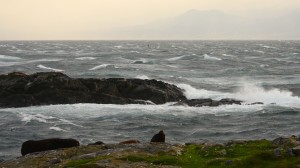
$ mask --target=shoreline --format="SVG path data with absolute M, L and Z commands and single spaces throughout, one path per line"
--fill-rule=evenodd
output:
M 181 144 L 159 143 L 141 143 L 132 140 L 125 143 L 112 144 L 86 145 L 76 147 L 53 150 L 30 154 L 1 162 L 0 167 L 32 167 L 36 166 L 45 167 L 159 167 L 163 168 L 184 167 L 258 167 L 296 167 L 300 165 L 300 139 L 294 135 L 288 138 L 277 138 L 273 140 L 234 140 L 223 143 L 191 143 Z

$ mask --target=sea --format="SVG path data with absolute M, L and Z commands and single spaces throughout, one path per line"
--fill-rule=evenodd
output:
M 300 135 L 300 41 L 0 41 L 0 74 L 6 74 L 14 71 L 18 71 L 30 74 L 38 72 L 62 72 L 73 78 L 129 78 L 154 79 L 175 85 L 183 89 L 184 93 L 188 99 L 209 98 L 216 100 L 224 98 L 232 98 L 244 101 L 242 105 L 226 105 L 215 107 L 200 107 L 172 106 L 172 102 L 160 105 L 140 105 L 134 104 L 126 105 L 104 104 L 73 104 L 38 106 L 19 108 L 0 108 L 0 160 L 5 160 L 20 156 L 21 145 L 24 141 L 51 138 L 73 138 L 78 140 L 84 145 L 98 141 L 106 143 L 117 143 L 124 140 L 137 139 L 143 142 L 149 142 L 153 135 L 164 129 L 167 143 L 182 143 L 223 142 L 239 139 L 247 140 L 252 139 L 272 139 L 282 136 Z M 255 102 L 263 102 L 264 104 L 248 105 Z

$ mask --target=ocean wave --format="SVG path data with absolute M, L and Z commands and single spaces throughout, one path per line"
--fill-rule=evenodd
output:
M 220 58 L 210 56 L 207 54 L 205 54 L 203 55 L 205 60 L 219 61 L 223 60 Z
M 91 71 L 100 69 L 105 68 L 109 66 L 114 66 L 111 64 L 103 64 L 96 66 L 88 70 L 90 70 Z
M 191 86 L 192 85 L 184 84 L 178 84 L 177 86 L 182 89 L 184 90 L 184 92 L 185 96 L 189 99 L 193 99 L 210 98 L 219 100 L 223 98 L 227 98 L 231 95 L 230 93 L 226 93 L 214 91 L 211 91 L 203 89 L 197 89 Z
M 229 57 L 235 57 L 237 56 L 226 54 L 222 54 L 222 56 Z
M 34 114 L 24 113 L 20 113 L 21 119 L 21 121 L 25 122 L 26 124 L 33 121 L 37 121 L 43 123 L 48 123 L 48 121 L 46 120 L 53 119 L 55 118 L 51 116 L 47 116 L 40 114 Z
M 131 64 L 153 64 L 153 62 L 149 60 L 145 59 L 139 59 L 141 60 L 136 60 L 131 62 Z
M 182 55 L 184 56 L 175 57 L 167 59 L 165 60 L 170 61 L 176 61 L 181 59 L 187 57 L 187 55 Z
M 0 60 L 19 60 L 23 58 L 13 56 L 1 55 L 0 56 Z
M 44 62 L 57 62 L 63 60 L 61 59 L 52 59 L 48 58 L 50 59 L 39 59 L 27 61 L 24 63 L 31 63 Z
M 93 57 L 79 57 L 75 59 L 79 60 L 95 60 L 97 58 Z
M 254 83 L 249 82 L 245 82 L 236 93 L 233 94 L 233 98 L 234 98 L 248 102 L 262 102 L 266 104 L 273 104 L 286 106 L 300 107 L 300 98 L 297 96 L 293 96 L 292 92 L 275 88 L 268 90 L 265 89 L 261 87 Z
M 281 90 L 274 88 L 270 90 L 267 90 L 261 87 L 250 82 L 244 82 L 246 83 L 242 83 L 242 84 L 237 91 L 232 93 L 226 92 L 211 91 L 203 89 L 199 89 L 195 88 L 190 85 L 186 84 L 178 84 L 177 86 L 182 89 L 184 90 L 184 92 L 185 96 L 189 99 L 193 99 L 210 98 L 214 99 L 219 100 L 223 98 L 231 98 L 244 101 L 245 103 L 246 104 L 258 102 L 263 102 L 265 105 L 274 104 L 281 106 L 287 106 L 296 107 L 296 108 L 300 107 L 300 98 L 297 96 L 293 96 L 293 93 L 289 91 Z
M 48 129 L 56 131 L 65 132 L 65 130 L 64 130 L 59 127 L 58 127 L 52 126 L 54 127 L 51 127 Z
M 39 64 L 41 65 L 38 65 L 37 67 L 42 69 L 49 70 L 57 72 L 62 72 L 65 70 L 58 69 L 47 67 L 43 65 Z

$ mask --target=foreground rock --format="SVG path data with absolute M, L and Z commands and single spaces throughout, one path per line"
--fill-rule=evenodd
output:
M 259 140 L 245 141 L 247 140 L 231 141 L 225 144 L 207 143 L 191 143 L 184 145 L 180 144 L 158 143 L 112 144 L 107 144 L 84 146 L 48 151 L 33 154 L 29 154 L 18 158 L 6 161 L 0 163 L 0 168 L 21 167 L 25 168 L 30 167 L 76 167 L 80 168 L 91 167 L 96 168 L 107 167 L 111 168 L 120 167 L 129 168 L 152 167 L 166 168 L 185 167 L 250 167 L 268 167 L 272 168 L 281 167 L 299 167 L 300 161 L 298 154 L 299 146 L 295 146 L 300 140 L 294 136 L 290 138 L 279 138 L 273 141 L 263 140 Z
M 111 104 L 146 104 L 150 101 L 156 104 L 163 104 L 167 102 L 173 102 L 182 100 L 186 100 L 186 98 L 183 94 L 180 88 L 170 84 L 155 80 L 127 79 L 118 78 L 108 79 L 73 79 L 62 73 L 56 72 L 42 72 L 29 75 L 17 72 L 6 75 L 0 75 L 0 107 L 21 107 L 39 105 L 62 104 L 88 103 Z
M 23 155 L 25 155 L 31 153 L 39 152 L 43 151 L 52 150 L 63 148 L 67 148 L 79 146 L 80 144 L 77 140 L 73 139 L 67 139 L 51 138 L 53 139 L 36 140 L 38 141 L 32 140 L 27 141 L 22 144 L 21 153 Z

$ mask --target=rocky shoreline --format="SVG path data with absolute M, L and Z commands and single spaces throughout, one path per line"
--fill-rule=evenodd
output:
M 100 79 L 95 79 L 91 78 L 87 79 L 79 78 L 71 78 L 64 74 L 59 72 L 40 72 L 28 75 L 21 72 L 14 72 L 4 75 L 0 75 L 0 108 L 20 107 L 61 104 L 91 103 L 104 104 L 163 104 L 169 102 L 175 102 L 175 105 L 181 105 L 197 107 L 206 106 L 215 106 L 233 104 L 241 104 L 242 101 L 231 99 L 213 100 L 208 98 L 206 99 L 198 99 L 188 100 L 184 95 L 183 90 L 174 85 L 155 80 L 129 79 L 120 78 Z
M 242 140 L 230 141 L 224 144 L 208 143 L 198 143 L 172 144 L 160 142 L 141 143 L 138 141 L 131 140 L 117 144 L 106 144 L 102 143 L 84 146 L 79 146 L 68 148 L 64 148 L 28 154 L 11 160 L 0 162 L 0 168 L 23 167 L 23 168 L 38 167 L 45 167 L 49 168 L 64 167 L 91 168 L 97 168 L 108 167 L 113 168 L 118 167 L 133 168 L 148 167 L 171 168 L 184 167 L 188 168 L 201 167 L 272 167 L 300 167 L 300 139 L 294 135 L 288 138 L 281 137 L 271 141 L 267 140 L 258 140 L 246 141 Z

